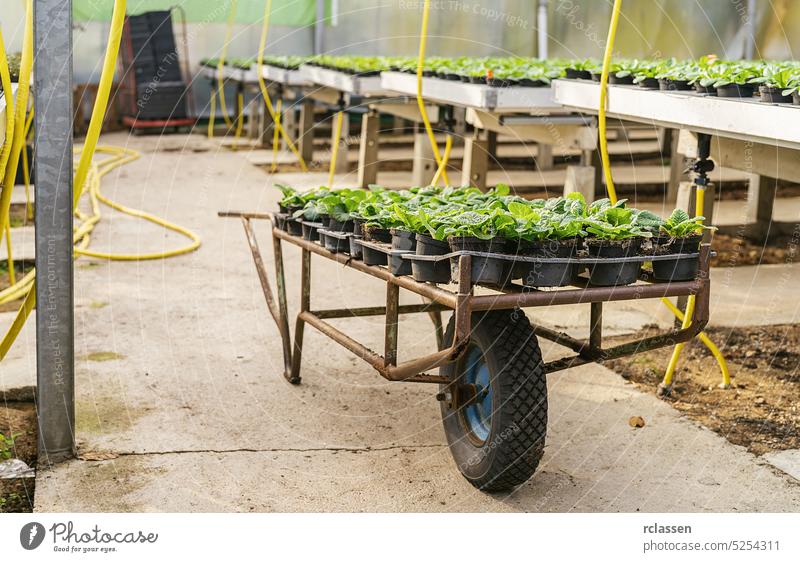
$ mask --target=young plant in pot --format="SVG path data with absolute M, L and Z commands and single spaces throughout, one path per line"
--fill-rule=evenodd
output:
M 755 84 L 759 86 L 760 98 L 762 102 L 769 103 L 783 103 L 788 104 L 793 102 L 792 95 L 800 84 L 800 73 L 797 68 L 783 65 L 773 64 L 769 64 L 764 67 L 761 76 L 751 80 L 751 84 Z
M 491 210 L 485 209 L 467 211 L 452 215 L 447 222 L 437 229 L 437 237 L 447 238 L 451 252 L 474 252 L 480 254 L 505 254 L 508 241 L 497 234 L 514 223 L 514 219 L 500 207 Z M 471 282 L 492 285 L 501 285 L 509 280 L 514 260 L 484 255 L 472 255 Z M 457 279 L 459 258 L 456 256 L 451 259 L 451 271 L 453 279 Z
M 516 238 L 515 251 L 518 258 L 574 258 L 577 252 L 579 236 L 583 235 L 583 214 L 557 214 L 541 208 L 537 208 L 525 203 L 513 202 L 508 205 L 509 214 L 515 219 L 515 224 L 503 230 L 502 234 L 511 240 Z M 577 275 L 577 263 L 549 263 L 545 261 L 525 261 L 517 258 L 514 263 L 513 278 L 520 278 L 524 286 L 535 287 L 551 287 L 568 285 Z
M 595 202 L 590 207 L 585 229 L 588 235 L 584 242 L 590 258 L 609 258 L 607 263 L 600 261 L 589 266 L 591 284 L 599 286 L 614 286 L 631 284 L 637 280 L 641 266 L 641 261 L 611 261 L 623 258 L 634 258 L 643 255 L 642 248 L 644 240 L 651 237 L 652 233 L 649 228 L 636 222 L 637 214 L 633 209 L 626 208 L 626 200 L 620 200 L 613 206 L 607 198 Z
M 703 225 L 704 217 L 700 216 L 692 218 L 684 210 L 675 209 L 667 221 L 660 224 L 660 233 L 653 241 L 654 256 L 698 254 L 704 230 L 713 230 L 713 228 Z M 697 255 L 689 257 L 677 257 L 673 259 L 654 259 L 652 263 L 654 276 L 658 281 L 684 281 L 694 279 L 697 274 L 699 263 L 699 259 Z
M 729 63 L 716 67 L 719 71 L 718 75 L 712 85 L 716 89 L 717 97 L 730 98 L 750 98 L 754 96 L 756 87 L 751 81 L 758 77 L 758 72 L 754 67 L 748 64 L 740 63 Z M 708 81 L 704 79 L 701 84 Z
M 597 65 L 597 61 L 593 59 L 585 59 L 583 60 L 577 60 L 571 61 L 565 69 L 565 77 L 568 79 L 575 79 L 592 80 L 592 71 Z

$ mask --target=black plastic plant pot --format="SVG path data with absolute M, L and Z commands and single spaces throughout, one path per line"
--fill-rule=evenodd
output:
M 704 86 L 699 83 L 695 81 L 694 88 L 697 93 L 710 95 L 717 96 L 717 90 L 711 86 Z
M 501 285 L 510 278 L 510 271 L 513 261 L 499 258 L 472 255 L 471 279 L 474 284 Z M 485 240 L 474 237 L 452 237 L 448 239 L 451 252 L 465 252 L 494 253 L 499 254 L 504 253 L 506 247 L 505 240 L 498 238 Z M 457 280 L 459 276 L 459 257 L 455 256 L 450 259 L 452 280 Z
M 348 238 L 344 237 L 337 237 L 328 233 L 327 235 L 320 231 L 320 237 L 326 249 L 327 250 L 333 253 L 337 253 L 348 252 L 350 247 Z
M 416 237 L 415 233 L 398 229 L 392 229 L 390 230 L 392 237 L 392 250 L 412 251 L 412 252 L 416 250 Z
M 792 95 L 783 95 L 783 89 L 779 88 L 764 86 L 762 85 L 759 89 L 760 97 L 761 101 L 767 103 L 773 103 L 788 104 L 793 103 Z
M 642 262 L 636 261 L 625 262 L 596 263 L 589 266 L 590 278 L 590 284 L 598 286 L 613 286 L 628 285 L 634 283 L 638 278 Z M 640 256 L 643 239 L 639 238 L 633 238 L 626 240 L 587 239 L 585 242 L 590 258 L 626 258 Z
M 750 98 L 754 96 L 755 92 L 755 86 L 748 84 L 727 84 L 727 85 L 716 87 L 717 96 L 723 98 Z
M 302 223 L 298 219 L 292 218 L 287 218 L 286 223 L 286 230 L 290 235 L 295 236 L 303 236 L 303 230 Z
M 535 80 L 524 78 L 519 80 L 519 85 L 523 87 L 538 88 L 543 88 L 548 86 L 548 84 L 542 80 Z
M 453 81 L 460 81 L 461 78 L 460 75 L 453 73 L 446 73 L 444 77 L 446 80 Z
M 344 222 L 339 221 L 335 219 L 331 218 L 327 227 L 330 230 L 336 232 L 353 232 L 354 225 L 352 220 L 348 220 Z
M 415 280 L 419 282 L 442 283 L 449 283 L 451 279 L 450 262 L 446 259 L 442 259 L 438 261 L 412 261 L 412 274 Z M 450 252 L 450 247 L 448 243 L 444 241 L 440 241 L 426 235 L 420 234 L 416 234 L 416 255 L 433 256 L 439 256 L 444 255 Z
M 367 265 L 379 265 L 386 266 L 388 263 L 388 257 L 386 252 L 375 249 L 365 245 L 362 245 L 362 260 Z
M 513 277 L 521 279 L 523 285 L 530 287 L 558 287 L 571 284 L 578 275 L 578 264 L 568 263 L 550 263 L 515 261 Z M 559 241 L 554 240 L 532 241 L 520 241 L 517 250 L 517 255 L 523 257 L 550 258 L 574 258 L 577 250 L 577 239 Z
M 692 85 L 686 80 L 666 79 L 658 79 L 659 89 L 663 91 L 689 91 L 693 89 Z
M 323 224 L 318 222 L 310 222 L 302 221 L 302 234 L 304 239 L 311 241 L 319 241 L 319 234 L 318 229 L 324 226 Z
M 363 234 L 366 241 L 377 242 L 389 244 L 392 242 L 392 235 L 390 230 L 378 227 L 363 225 Z
M 318 220 L 315 222 L 319 222 L 321 223 L 323 227 L 328 228 L 330 225 L 331 221 L 331 217 L 328 215 L 319 215 Z
M 695 278 L 699 269 L 699 256 L 662 260 L 654 260 L 652 264 L 655 279 L 659 281 L 687 281 Z M 656 255 L 679 254 L 698 254 L 702 238 L 701 234 L 680 238 L 663 237 L 653 240 Z
M 592 78 L 591 72 L 587 70 L 580 70 L 572 68 L 568 68 L 565 72 L 566 72 L 566 78 L 571 79 L 578 79 L 591 80 Z
M 288 215 L 283 213 L 278 213 L 274 215 L 274 226 L 280 230 L 286 230 L 286 224 Z
M 609 83 L 617 85 L 633 85 L 634 81 L 634 77 L 629 75 L 623 77 L 619 77 L 615 74 L 611 74 L 609 77 Z
M 655 90 L 660 89 L 660 85 L 658 79 L 651 77 L 648 77 L 637 83 L 640 88 Z
M 483 85 L 487 83 L 487 78 L 484 76 L 470 76 L 469 81 L 474 84 L 479 84 Z
M 593 72 L 590 72 L 591 79 L 595 82 L 601 82 L 602 73 Z
M 352 226 L 352 232 L 358 236 L 363 236 L 363 228 L 366 220 L 359 218 L 354 218 Z
M 352 258 L 358 260 L 362 260 L 363 255 L 362 252 L 362 247 L 360 243 L 362 236 L 353 235 L 348 238 L 349 246 L 349 253 Z
M 390 273 L 396 276 L 407 276 L 412 274 L 412 265 L 410 261 L 403 258 L 403 255 L 410 253 L 405 251 L 392 251 L 388 258 L 388 265 Z
M 795 105 L 800 106 L 800 92 L 795 91 L 792 95 L 793 103 Z

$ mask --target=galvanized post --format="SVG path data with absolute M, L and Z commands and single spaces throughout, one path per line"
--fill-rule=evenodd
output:
M 35 139 L 36 260 L 37 399 L 40 459 L 47 463 L 54 463 L 74 456 L 75 444 L 73 273 L 73 250 L 72 89 L 72 0 L 34 0 L 34 40 L 35 44 L 34 89 L 36 100 Z

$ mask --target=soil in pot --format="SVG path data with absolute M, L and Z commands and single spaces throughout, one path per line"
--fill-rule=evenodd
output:
M 392 250 L 412 251 L 412 252 L 416 250 L 416 236 L 413 232 L 397 229 L 391 229 L 392 241 Z
M 571 79 L 583 79 L 588 80 L 592 79 L 591 71 L 585 70 L 580 70 L 572 68 L 568 68 L 566 71 L 566 78 Z
M 365 240 L 368 241 L 384 243 L 390 244 L 392 240 L 391 230 L 379 227 L 364 225 L 362 230 Z
M 660 281 L 687 281 L 695 278 L 699 268 L 699 256 L 673 259 L 667 260 L 656 260 L 652 261 L 654 277 Z M 653 240 L 655 255 L 680 254 L 693 254 L 699 252 L 702 236 L 698 234 L 686 237 L 678 238 L 661 237 Z
M 655 90 L 660 89 L 660 87 L 658 79 L 652 77 L 648 77 L 638 83 L 639 88 Z
M 298 219 L 292 218 L 288 218 L 286 221 L 286 230 L 290 235 L 297 236 L 302 236 L 303 232 L 302 223 Z
M 509 271 L 514 261 L 490 257 L 472 255 L 472 261 L 471 274 L 472 282 L 493 285 L 500 285 L 510 277 Z M 451 252 L 459 252 L 463 251 L 500 254 L 505 253 L 506 243 L 504 239 L 496 238 L 485 240 L 473 237 L 452 237 L 448 239 Z M 451 258 L 451 275 L 453 280 L 458 280 L 459 258 L 456 256 Z
M 754 96 L 755 92 L 755 88 L 753 85 L 745 84 L 728 84 L 716 88 L 717 96 L 724 98 L 750 98 Z
M 448 259 L 444 259 L 437 261 L 412 261 L 412 274 L 415 280 L 419 282 L 444 283 L 450 282 L 451 277 L 450 264 Z M 416 234 L 416 254 L 427 256 L 439 256 L 444 255 L 450 252 L 450 247 L 448 243 L 444 241 L 440 241 L 426 235 L 420 234 Z
M 633 283 L 637 280 L 641 266 L 640 261 L 605 263 L 601 262 L 589 265 L 590 283 L 597 286 L 608 286 L 627 285 Z M 632 257 L 640 255 L 643 239 L 639 238 L 633 238 L 625 240 L 608 240 L 592 238 L 584 240 L 588 250 L 589 256 L 593 258 L 621 258 Z
M 513 278 L 520 278 L 524 286 L 533 287 L 556 287 L 570 284 L 578 274 L 578 264 L 562 263 L 548 263 L 515 261 Z M 576 254 L 578 241 L 576 239 L 560 241 L 553 240 L 533 241 L 520 241 L 517 250 L 517 256 L 545 258 L 574 258 Z
M 761 101 L 767 103 L 793 103 L 792 95 L 783 96 L 783 89 L 780 88 L 770 87 L 762 85 L 759 90 Z
M 659 89 L 663 91 L 689 91 L 693 89 L 692 84 L 691 86 L 687 80 L 659 79 Z

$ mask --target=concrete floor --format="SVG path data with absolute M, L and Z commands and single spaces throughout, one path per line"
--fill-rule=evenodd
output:
M 280 377 L 281 354 L 277 331 L 269 318 L 239 221 L 217 218 L 216 211 L 225 209 L 272 210 L 277 198 L 268 176 L 248 163 L 241 153 L 226 152 L 201 137 L 130 138 L 117 134 L 103 138 L 105 144 L 127 145 L 144 151 L 143 158 L 106 177 L 104 192 L 128 205 L 146 209 L 200 232 L 205 244 L 196 254 L 166 261 L 131 263 L 79 260 L 76 270 L 77 433 L 81 453 L 112 452 L 117 458 L 100 462 L 75 460 L 38 474 L 35 508 L 40 511 L 795 511 L 800 509 L 800 483 L 679 414 L 672 407 L 633 387 L 605 367 L 589 365 L 553 376 L 550 381 L 550 427 L 545 457 L 535 477 L 510 495 L 488 495 L 477 492 L 461 478 L 446 449 L 433 387 L 386 382 L 358 360 L 311 329 L 307 331 L 302 386 L 292 387 Z M 381 283 L 328 262 L 314 260 L 314 283 L 328 292 L 315 294 L 314 307 L 379 304 L 384 296 Z M 109 213 L 96 231 L 94 249 L 143 250 L 175 247 L 184 241 L 143 222 Z M 20 342 L 0 371 L 0 385 L 33 378 L 33 323 L 27 324 Z M 432 328 L 424 315 L 401 321 L 401 360 L 433 348 Z M 608 315 L 609 327 L 619 332 L 633 331 L 651 319 L 647 308 L 620 308 Z M 352 335 L 379 350 L 382 339 L 380 320 L 357 319 L 340 322 Z M 291 311 L 297 310 L 298 251 L 286 249 Z M 550 319 L 577 333 L 581 311 L 575 309 Z M 626 422 L 631 415 L 643 415 L 648 425 L 635 431 Z M 267 257 L 271 254 L 266 223 L 257 228 Z M 779 289 L 796 304 L 798 291 L 787 284 Z M 285 175 L 273 179 L 298 184 L 302 175 Z M 542 349 L 549 358 L 562 351 L 549 343 Z M 306 186 L 323 181 L 323 174 L 303 178 Z M 785 313 L 796 320 L 797 309 Z M 11 318 L 0 314 L 3 326 Z

